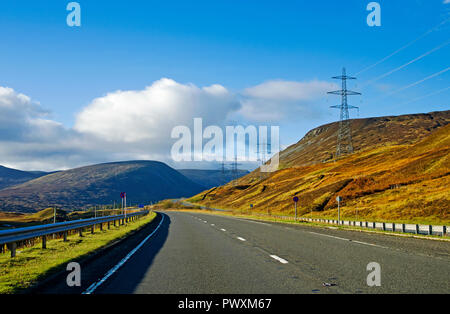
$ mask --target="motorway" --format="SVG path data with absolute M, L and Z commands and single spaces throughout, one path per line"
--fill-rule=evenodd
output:
M 113 271 L 105 278 L 105 272 L 96 274 L 88 292 L 96 294 L 115 293 L 124 294 L 133 293 L 146 294 L 177 293 L 181 294 L 222 293 L 228 294 L 299 293 L 450 293 L 450 243 L 446 242 L 371 234 L 361 232 L 276 223 L 269 223 L 218 215 L 189 212 L 168 212 L 163 213 L 152 232 L 138 242 L 141 246 L 137 250 L 135 245 L 127 248 L 125 254 L 134 247 L 134 254 Z M 381 286 L 368 287 L 366 279 L 370 272 L 366 269 L 369 262 L 377 262 L 381 267 Z M 89 275 L 94 278 L 92 269 Z

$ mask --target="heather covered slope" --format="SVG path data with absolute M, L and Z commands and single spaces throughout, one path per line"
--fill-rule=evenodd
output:
M 163 163 L 154 161 L 129 161 L 94 165 L 50 174 L 15 186 L 0 190 L 0 210 L 7 211 L 13 211 L 32 212 L 55 206 L 65 209 L 75 209 L 102 204 L 111 204 L 114 200 L 120 203 L 120 192 L 127 192 L 128 202 L 132 204 L 145 204 L 162 199 L 189 196 L 202 191 L 203 187 L 193 182 L 175 170 Z
M 317 156 L 333 149 L 332 144 L 326 145 L 326 137 L 322 135 L 326 128 L 321 127 L 323 131 L 315 134 L 323 140 L 313 137 L 311 132 L 297 144 L 281 153 L 282 169 L 267 176 L 264 180 L 260 180 L 258 170 L 240 179 L 237 186 L 228 185 L 201 193 L 190 200 L 203 204 L 221 208 L 248 209 L 250 204 L 254 205 L 254 211 L 293 214 L 294 209 L 292 199 L 296 195 L 300 198 L 299 207 L 300 214 L 326 217 L 336 217 L 337 213 L 336 195 L 343 196 L 342 218 L 413 222 L 450 223 L 450 126 L 447 119 L 449 111 L 431 114 L 356 120 L 356 125 L 365 125 L 366 132 L 355 136 L 357 152 L 334 161 L 322 162 L 312 162 Z M 363 143 L 361 139 L 375 137 L 376 129 L 380 130 L 381 143 Z

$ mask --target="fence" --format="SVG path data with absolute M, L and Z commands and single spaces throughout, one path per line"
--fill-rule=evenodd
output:
M 107 223 L 107 228 L 110 229 L 111 222 L 116 227 L 116 223 L 123 224 L 129 221 L 135 220 L 141 216 L 148 214 L 148 210 L 144 211 L 103 217 L 86 219 L 59 223 L 42 225 L 22 228 L 4 230 L 0 232 L 0 248 L 4 249 L 5 243 L 11 252 L 11 257 L 16 257 L 16 250 L 19 244 L 23 244 L 24 241 L 40 238 L 42 239 L 42 248 L 46 249 L 47 236 L 61 233 L 65 243 L 67 240 L 67 236 L 70 231 L 77 230 L 81 237 L 84 228 L 91 227 L 91 233 L 94 233 L 95 227 L 97 224 L 103 231 L 103 224 Z

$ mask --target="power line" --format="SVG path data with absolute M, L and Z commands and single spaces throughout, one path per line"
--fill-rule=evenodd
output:
M 450 67 L 447 67 L 447 68 L 431 75 L 424 78 L 420 80 L 408 85 L 394 91 L 389 93 L 384 97 L 386 97 L 399 92 L 415 86 L 430 79 L 438 76 L 450 70 Z
M 414 63 L 418 61 L 436 51 L 450 44 L 450 39 L 442 44 L 436 47 L 416 58 L 392 70 L 379 76 L 376 78 L 369 81 L 362 85 L 366 86 L 371 84 L 398 71 L 409 65 Z
M 450 86 L 447 87 L 439 90 L 426 95 L 422 96 L 400 104 L 400 106 L 408 104 L 422 99 L 436 95 L 441 93 L 445 91 L 450 89 Z
M 449 21 L 450 21 L 450 18 L 448 18 L 422 35 L 405 45 L 395 51 L 387 56 L 367 67 L 355 74 L 356 75 L 358 75 L 369 70 L 374 67 L 389 59 L 393 56 L 412 45 L 421 39 L 425 37 L 431 33 L 435 31 L 441 26 L 445 24 Z

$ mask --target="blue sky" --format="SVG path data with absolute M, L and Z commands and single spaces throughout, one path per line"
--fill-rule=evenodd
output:
M 349 74 L 357 73 L 415 39 L 450 17 L 450 4 L 445 4 L 443 0 L 381 1 L 382 27 L 369 27 L 366 22 L 368 0 L 289 1 L 212 0 L 206 1 L 126 1 L 80 0 L 83 26 L 70 28 L 66 24 L 66 6 L 69 1 L 60 0 L 34 1 L 2 1 L 0 12 L 0 36 L 2 40 L 0 55 L 0 86 L 11 88 L 40 104 L 40 108 L 50 112 L 48 118 L 59 123 L 69 134 L 77 124 L 77 116 L 96 99 L 119 90 L 143 90 L 162 78 L 168 78 L 182 84 L 191 84 L 202 87 L 218 84 L 235 94 L 243 94 L 248 89 L 270 81 L 309 82 L 316 81 L 333 83 L 330 76 L 338 75 L 344 65 Z M 450 39 L 450 23 L 447 23 L 384 62 L 359 75 L 357 84 L 352 83 L 350 87 L 363 93 L 362 97 L 353 98 L 350 103 L 361 107 L 360 117 L 391 115 L 449 109 L 450 90 L 412 102 L 410 101 L 448 87 L 450 71 L 398 93 L 390 93 L 449 67 L 450 45 L 445 46 L 420 60 L 368 86 L 362 87 L 367 82 L 429 51 Z M 315 107 L 315 114 L 303 116 L 294 110 L 289 118 L 276 121 L 280 126 L 283 146 L 296 142 L 311 128 L 337 119 L 339 113 L 327 108 L 340 100 L 324 93 L 306 105 Z M 11 151 L 0 163 L 24 168 L 46 166 L 42 163 L 15 162 Z M 86 157 L 73 162 L 74 165 L 106 159 L 92 160 Z

